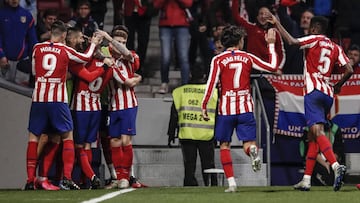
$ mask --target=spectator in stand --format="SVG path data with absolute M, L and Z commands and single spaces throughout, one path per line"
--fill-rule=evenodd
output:
M 124 12 L 122 7 L 123 5 L 123 1 L 125 0 L 112 0 L 114 13 L 113 18 L 113 23 L 114 27 L 117 25 L 123 25 L 124 23 Z
M 240 26 L 244 27 L 247 33 L 247 47 L 244 49 L 258 57 L 264 61 L 269 61 L 269 57 L 267 49 L 267 43 L 264 37 L 267 30 L 273 26 L 269 22 L 268 24 L 266 17 L 268 13 L 271 13 L 268 7 L 263 6 L 259 8 L 257 16 L 257 22 L 254 24 L 247 21 L 239 15 L 239 5 L 238 0 L 232 0 L 232 15 L 236 24 Z M 276 31 L 276 36 L 275 49 L 277 54 L 278 60 L 278 67 L 281 71 L 285 63 L 285 51 L 282 39 L 279 33 Z M 257 71 L 252 73 L 259 72 Z
M 208 35 L 212 31 L 208 27 L 207 17 L 209 10 L 210 4 L 209 0 L 200 1 L 198 0 L 194 0 L 193 4 L 191 8 L 187 10 L 188 15 L 191 15 L 190 18 L 191 19 L 190 24 L 190 29 L 189 27 L 191 37 L 189 51 L 189 56 L 190 72 L 195 71 L 199 71 L 208 74 L 208 68 L 210 64 L 212 56 L 211 50 L 209 46 Z M 196 64 L 200 55 L 201 65 Z M 202 70 L 192 70 L 195 68 L 199 68 Z M 198 51 L 200 54 L 199 56 Z
M 30 12 L 19 6 L 19 0 L 6 0 L 5 2 L 6 6 L 0 10 L 0 68 L 2 73 L 2 77 L 9 81 L 24 85 L 28 85 L 31 68 L 30 58 L 32 54 L 32 48 L 37 42 L 34 19 Z
M 91 6 L 88 0 L 80 0 L 77 6 L 77 10 L 76 17 L 75 17 L 68 22 L 71 28 L 72 27 L 76 27 L 81 30 L 81 31 L 84 35 L 88 37 L 92 37 L 93 34 L 99 27 L 95 20 L 94 20 L 90 14 L 91 14 Z M 87 45 L 84 46 L 87 47 Z
M 230 1 L 216 0 L 212 0 L 210 3 L 209 11 L 207 13 L 207 18 L 209 29 L 215 30 L 213 29 L 219 25 L 232 24 L 233 20 L 231 13 Z
M 20 0 L 19 5 L 29 11 L 32 15 L 36 23 L 37 13 L 37 1 L 35 0 Z
M 91 15 L 93 19 L 94 19 L 97 24 L 99 28 L 99 29 L 103 30 L 104 26 L 104 23 L 105 15 L 107 11 L 107 0 L 89 0 L 89 1 L 91 5 Z
M 351 43 L 360 45 L 360 21 L 355 19 L 360 19 L 360 1 L 356 0 L 350 0 L 351 4 L 350 2 L 351 7 L 350 8 L 351 10 L 349 11 L 351 15 L 350 16 L 350 31 Z M 347 20 L 349 20 L 348 18 Z
M 199 153 L 201 164 L 201 168 L 203 180 L 205 186 L 217 186 L 217 178 L 216 174 L 211 174 L 211 184 L 209 181 L 209 174 L 202 172 L 207 169 L 215 168 L 214 155 L 215 142 L 214 141 L 214 129 L 217 101 L 217 92 L 214 93 L 209 103 L 209 111 L 210 121 L 208 122 L 202 119 L 200 104 L 206 87 L 206 81 L 200 67 L 194 70 L 193 68 L 191 78 L 188 84 L 176 88 L 172 93 L 174 101 L 171 110 L 168 132 L 169 137 L 168 142 L 169 147 L 171 147 L 171 142 L 175 142 L 176 131 L 177 133 L 182 151 L 184 167 L 184 186 L 198 186 L 198 182 L 195 176 L 197 157 L 197 153 Z M 194 115 L 196 119 L 190 119 L 183 114 L 190 115 Z
M 34 45 L 33 64 L 33 69 L 35 76 L 35 88 L 33 94 L 33 100 L 30 112 L 29 125 L 28 147 L 26 156 L 27 164 L 27 173 L 28 177 L 25 189 L 28 190 L 34 189 L 34 183 L 36 175 L 38 142 L 41 134 L 49 134 L 61 137 L 63 142 L 63 148 L 62 152 L 64 177 L 60 184 L 60 187 L 67 190 L 72 189 L 80 189 L 72 180 L 72 172 L 75 156 L 74 150 L 73 133 L 72 134 L 73 125 L 69 107 L 67 103 L 68 99 L 66 89 L 65 81 L 69 62 L 74 61 L 79 63 L 83 63 L 89 60 L 95 49 L 96 45 L 100 43 L 100 38 L 96 37 L 92 38 L 92 42 L 88 50 L 85 54 L 78 53 L 73 49 L 63 44 L 66 36 L 66 26 L 62 21 L 57 21 L 52 24 L 51 31 L 51 37 L 50 41 Z M 55 155 L 56 147 L 49 153 L 53 154 L 52 160 Z M 58 190 L 59 188 L 55 186 L 48 189 L 50 190 Z M 46 176 L 41 182 L 48 182 Z M 48 64 L 45 67 L 41 64 Z
M 348 50 L 347 53 L 347 55 L 350 60 L 350 64 L 351 64 L 353 68 L 354 74 L 360 74 L 360 47 L 356 44 L 352 44 Z M 341 67 L 337 66 L 336 66 L 333 72 L 335 74 L 343 74 L 345 71 L 345 69 Z
M 288 13 L 288 8 L 280 4 L 277 10 L 277 14 L 279 18 L 285 29 L 295 37 L 302 37 L 308 35 L 309 31 L 310 23 L 311 19 L 314 15 L 311 10 L 305 10 L 301 15 L 300 23 L 298 23 L 293 19 L 291 17 Z M 285 43 L 286 57 L 285 67 L 283 70 L 283 74 L 303 74 L 303 51 L 298 49 L 297 47 L 291 46 Z
M 214 39 L 214 51 L 213 49 L 214 56 L 219 54 L 224 51 L 224 47 L 221 43 L 221 38 L 219 37 L 215 38 Z
M 56 21 L 58 16 L 58 12 L 56 10 L 52 9 L 49 9 L 44 11 L 42 21 L 38 22 L 36 26 L 37 37 L 38 37 L 39 42 L 41 42 L 49 40 L 51 35 L 51 25 Z
M 149 39 L 150 31 L 151 20 L 153 16 L 157 14 L 156 9 L 153 8 L 152 0 L 124 0 L 124 12 L 125 26 L 129 29 L 129 34 L 127 42 L 127 47 L 131 50 L 136 50 L 136 52 L 139 56 L 140 60 L 140 67 L 137 73 L 143 76 L 143 80 L 146 73 L 144 67 Z M 135 48 L 135 44 L 138 46 Z M 134 42 L 137 40 L 137 43 Z
M 187 84 L 189 77 L 189 45 L 190 41 L 189 26 L 190 26 L 189 19 L 187 15 L 185 9 L 192 7 L 193 0 L 155 0 L 153 1 L 155 9 L 159 9 L 160 14 L 159 19 L 159 35 L 161 47 L 161 80 L 162 84 L 158 92 L 159 93 L 163 94 L 168 92 L 169 75 L 169 71 L 171 59 L 172 47 L 173 42 L 175 43 L 177 59 L 180 66 L 181 72 L 181 84 Z

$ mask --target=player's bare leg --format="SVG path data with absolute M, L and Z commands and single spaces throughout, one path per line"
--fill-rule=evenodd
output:
M 261 160 L 258 153 L 258 148 L 255 141 L 245 141 L 244 144 L 243 148 L 245 153 L 250 157 L 251 161 L 252 168 L 255 173 L 261 169 Z
M 103 153 L 105 160 L 106 163 L 111 177 L 111 180 L 115 180 L 117 179 L 116 174 L 116 172 L 112 161 L 111 154 L 110 138 L 108 136 L 107 132 L 103 131 L 102 131 L 98 133 L 100 133 L 101 143 L 101 145 Z

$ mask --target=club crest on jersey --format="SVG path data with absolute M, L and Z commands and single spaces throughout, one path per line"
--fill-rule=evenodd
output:
M 20 16 L 20 19 L 21 23 L 26 23 L 26 16 Z

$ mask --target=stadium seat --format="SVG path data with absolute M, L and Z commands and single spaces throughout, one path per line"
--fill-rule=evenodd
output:
M 224 186 L 224 170 L 222 169 L 212 168 L 210 169 L 206 169 L 205 168 L 204 173 L 211 174 L 216 174 L 218 178 L 219 186 Z M 211 176 L 209 176 L 209 184 L 211 181 Z

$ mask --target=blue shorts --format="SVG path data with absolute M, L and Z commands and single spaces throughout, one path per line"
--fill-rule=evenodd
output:
M 32 102 L 30 111 L 28 131 L 38 136 L 42 134 L 64 133 L 73 130 L 73 122 L 68 104 L 64 103 L 56 102 L 47 103 L 41 102 Z
M 215 132 L 215 137 L 217 141 L 224 142 L 231 142 L 231 138 L 233 134 L 233 130 L 236 129 L 236 134 L 239 140 L 246 141 L 255 141 L 256 139 L 256 124 L 255 119 L 253 113 L 243 113 L 245 114 L 235 115 L 219 115 L 216 117 Z
M 310 93 L 305 95 L 304 98 L 305 117 L 307 126 L 310 127 L 315 124 L 319 123 L 323 123 L 323 124 L 327 123 L 327 117 L 326 117 L 330 110 L 332 106 L 333 102 L 333 98 L 325 94 L 320 91 L 315 89 L 315 90 Z
M 136 119 L 138 107 L 133 107 L 135 108 L 131 108 L 123 110 L 115 111 L 111 111 L 109 114 L 109 136 L 113 138 L 119 137 L 122 135 L 136 135 Z
M 97 136 L 99 128 L 101 116 L 101 111 L 74 111 L 73 113 L 74 127 L 74 140 L 75 144 L 82 144 L 95 142 L 97 140 Z

